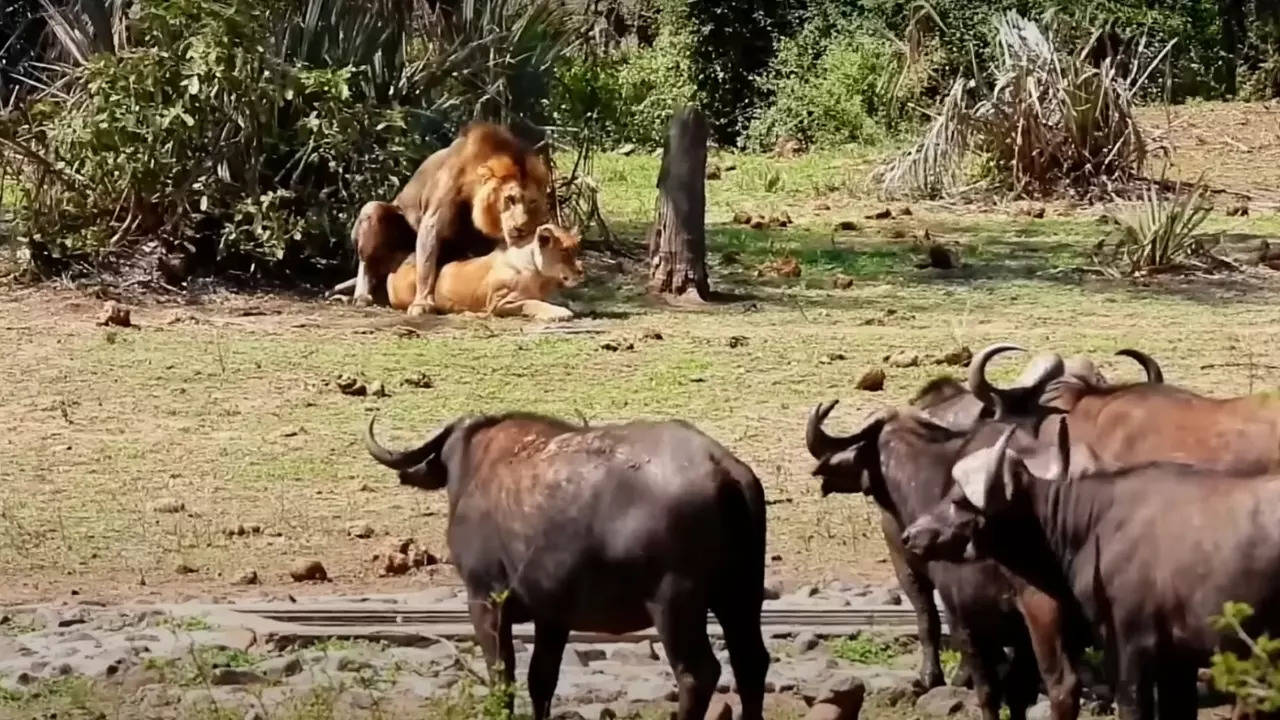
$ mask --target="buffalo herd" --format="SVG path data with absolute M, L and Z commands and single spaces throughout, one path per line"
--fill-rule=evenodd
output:
M 995 387 L 985 372 L 995 356 L 1023 349 L 999 343 L 982 350 L 970 361 L 967 383 L 944 376 L 926 384 L 907 405 L 877 411 L 846 436 L 825 429 L 836 402 L 820 403 L 809 415 L 805 439 L 823 493 L 863 493 L 880 507 L 883 534 L 900 584 L 916 612 L 921 650 L 920 685 L 943 685 L 937 592 L 963 660 L 960 673 L 975 689 L 984 720 L 996 720 L 1004 704 L 1013 720 L 1023 718 L 1043 687 L 1055 720 L 1079 715 L 1082 657 L 1089 646 L 1101 648 L 1121 719 L 1195 717 L 1198 673 L 1216 649 L 1237 647 L 1210 622 L 1229 601 L 1247 602 L 1256 610 L 1244 627 L 1250 634 L 1280 630 L 1280 398 L 1265 394 L 1229 399 L 1212 399 L 1164 382 L 1160 365 L 1139 350 L 1120 350 L 1144 368 L 1146 381 L 1113 385 L 1088 357 L 1040 353 L 1010 387 Z M 375 461 L 398 471 L 402 484 L 448 493 L 448 547 L 466 588 L 477 640 L 493 673 L 513 681 L 512 623 L 533 621 L 535 641 L 527 679 L 536 720 L 548 719 L 565 643 L 571 630 L 620 634 L 655 626 L 676 677 L 679 720 L 703 720 L 721 672 L 705 632 L 708 611 L 723 628 L 745 720 L 760 719 L 769 658 L 761 634 L 766 525 L 762 483 L 748 466 L 694 426 L 678 421 L 589 426 L 523 413 L 456 418 L 416 448 L 397 452 L 378 445 L 370 422 L 364 441 Z

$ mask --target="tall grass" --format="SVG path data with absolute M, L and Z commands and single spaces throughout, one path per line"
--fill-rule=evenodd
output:
M 921 140 L 905 153 L 877 170 L 886 194 L 918 194 L 935 196 L 955 189 L 964 177 L 966 160 L 975 155 L 981 159 L 993 181 L 1021 196 L 1071 189 L 1102 188 L 1132 180 L 1141 172 L 1149 147 L 1133 115 L 1137 91 L 1170 48 L 1164 48 L 1150 64 L 1121 73 L 1115 56 L 1092 64 L 1090 50 L 1098 38 L 1096 34 L 1075 53 L 1063 54 L 1055 47 L 1051 33 L 1011 11 L 995 20 L 1000 61 L 987 78 L 978 72 L 973 79 L 958 77 Z

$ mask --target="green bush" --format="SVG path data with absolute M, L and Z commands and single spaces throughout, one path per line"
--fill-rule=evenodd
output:
M 780 136 L 793 136 L 811 145 L 836 146 L 851 143 L 874 143 L 882 141 L 908 116 L 907 103 L 918 99 L 928 74 L 919 66 L 902 73 L 902 53 L 884 31 L 857 20 L 840 22 L 833 27 L 823 22 L 812 22 L 795 35 L 782 41 L 774 61 L 761 83 L 774 100 L 751 124 L 746 136 L 746 146 L 759 150 L 770 149 Z
M 56 70 L 57 92 L 47 93 L 24 114 L 5 117 L 0 133 L 21 151 L 0 157 L 23 178 L 24 196 L 16 228 L 38 270 L 57 273 L 72 264 L 139 264 L 137 256 L 174 253 L 209 269 L 271 275 L 350 272 L 350 226 L 364 201 L 390 198 L 426 154 L 448 140 L 460 124 L 476 116 L 505 122 L 534 121 L 545 100 L 543 78 L 556 58 L 562 19 L 545 1 L 500 0 L 456 14 L 445 28 L 436 19 L 416 28 L 398 3 L 348 0 L 136 0 L 118 48 Z
M 1216 628 L 1231 638 L 1232 642 L 1248 649 L 1249 655 L 1244 658 L 1229 650 L 1221 650 L 1213 655 L 1211 669 L 1214 686 L 1221 691 L 1233 694 L 1237 700 L 1237 710 L 1246 717 L 1262 713 L 1273 713 L 1280 710 L 1280 641 L 1264 634 L 1252 639 L 1245 631 L 1243 625 L 1253 614 L 1253 609 L 1246 604 L 1229 602 L 1224 605 L 1223 615 L 1214 619 Z
M 674 108 L 697 100 L 697 91 L 693 78 L 693 40 L 687 17 L 679 4 L 667 2 L 659 18 L 657 32 L 652 46 L 632 47 L 606 57 L 578 55 L 564 58 L 557 70 L 557 85 L 552 95 L 552 113 L 557 125 L 594 128 L 600 136 L 615 143 L 632 143 L 645 147 L 661 147 Z

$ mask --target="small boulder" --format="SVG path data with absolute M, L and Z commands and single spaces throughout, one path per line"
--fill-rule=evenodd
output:
M 944 686 L 931 689 L 916 700 L 916 711 L 921 717 L 936 718 L 949 717 L 962 711 L 966 703 L 971 697 L 970 691 L 957 687 Z
M 856 389 L 872 392 L 878 392 L 883 390 L 885 385 L 886 375 L 882 369 L 874 368 L 865 373 L 855 384 Z
M 805 631 L 798 634 L 792 643 L 792 649 L 798 655 L 807 653 L 819 647 L 821 643 L 817 636 L 813 632 Z
M 434 387 L 432 379 L 425 373 L 421 371 L 416 371 L 406 376 L 402 379 L 402 384 L 408 387 L 419 389 L 430 389 Z
M 737 211 L 732 215 L 732 223 L 740 225 L 747 225 L 751 222 L 752 216 L 749 212 Z
M 966 367 L 972 359 L 972 352 L 968 346 L 962 346 L 935 357 L 932 363 L 940 365 L 946 365 L 962 367 Z
M 856 231 L 860 229 L 858 223 L 852 220 L 843 220 L 835 223 L 834 228 L 836 231 L 843 232 Z
M 175 498 L 162 498 L 151 503 L 148 507 L 151 512 L 158 513 L 171 514 L 183 512 L 186 508 L 185 503 Z
M 97 318 L 97 324 L 101 326 L 108 326 L 131 327 L 131 312 L 128 307 L 115 301 L 107 301 L 104 305 L 102 310 Z
M 255 585 L 259 584 L 259 579 L 258 575 L 254 569 L 247 569 L 240 573 L 233 579 L 232 584 L 237 585 Z
M 860 706 L 858 710 L 851 711 L 847 711 L 833 704 L 825 703 L 819 703 L 812 706 L 804 717 L 804 720 L 856 720 Z
M 352 522 L 347 525 L 347 534 L 351 537 L 361 539 L 368 539 L 374 535 L 374 529 L 368 523 L 360 522 Z
M 267 659 L 257 664 L 254 669 L 265 678 L 277 681 L 298 674 L 302 669 L 302 664 L 296 656 L 285 656 Z
M 382 573 L 388 576 L 406 574 L 411 568 L 410 558 L 405 554 L 397 552 L 398 553 L 390 553 L 383 564 Z
M 854 717 L 860 709 L 866 692 L 866 686 L 861 679 L 851 674 L 845 673 L 837 673 L 822 680 L 821 684 L 811 685 L 802 689 L 801 694 L 805 701 L 811 705 L 824 704 L 829 704 L 845 710 L 852 710 Z
M 294 562 L 289 571 L 289 575 L 295 582 L 316 581 L 324 581 L 328 579 L 326 569 L 320 561 L 315 559 L 299 559 Z

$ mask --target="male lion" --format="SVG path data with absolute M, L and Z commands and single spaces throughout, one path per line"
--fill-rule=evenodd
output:
M 411 316 L 434 311 L 437 269 L 450 261 L 484 255 L 514 237 L 525 237 L 548 220 L 549 171 L 539 155 L 505 128 L 483 122 L 465 126 L 453 144 L 430 155 L 419 167 L 393 202 L 369 202 L 361 209 L 351 234 L 359 260 L 353 301 L 359 306 L 371 303 L 374 286 L 399 268 L 406 257 L 415 258 L 416 294 L 408 309 Z M 422 218 L 434 212 L 437 222 L 424 224 Z M 335 288 L 336 293 L 350 284 L 344 283 Z
M 577 234 L 553 224 L 544 224 L 538 228 L 534 239 L 497 248 L 486 256 L 447 263 L 440 268 L 436 289 L 436 310 L 447 313 L 469 312 L 499 316 L 522 316 L 549 321 L 570 319 L 574 315 L 569 309 L 546 302 L 546 298 L 560 288 L 577 286 L 584 275 L 578 254 L 580 242 Z M 416 296 L 416 270 L 413 258 L 407 258 L 397 270 L 386 278 L 389 301 L 393 308 L 402 309 L 409 307 Z

